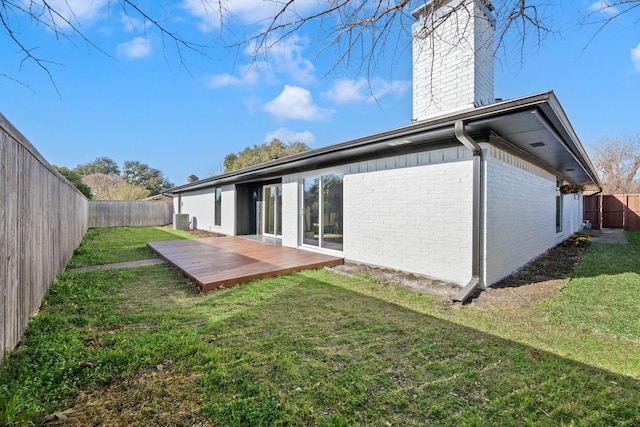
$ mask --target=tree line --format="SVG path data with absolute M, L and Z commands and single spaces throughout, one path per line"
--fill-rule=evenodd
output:
M 138 161 L 124 161 L 122 169 L 110 157 L 99 157 L 92 162 L 80 165 L 72 169 L 54 166 L 57 170 L 76 186 L 86 197 L 101 200 L 137 200 L 159 194 L 174 186 L 160 171 Z M 602 182 L 604 194 L 640 193 L 640 179 L 637 174 L 640 169 L 640 135 L 634 137 L 630 136 L 604 138 L 589 148 L 590 156 Z M 224 159 L 224 169 L 225 173 L 307 151 L 309 147 L 301 142 L 285 143 L 275 138 L 270 142 L 246 148 L 237 153 L 227 154 Z M 194 181 L 198 178 L 192 175 L 190 181 Z
M 87 198 L 99 200 L 140 200 L 152 196 L 157 195 L 174 186 L 164 175 L 160 170 L 151 167 L 147 164 L 136 161 L 125 161 L 121 169 L 113 159 L 107 157 L 98 157 L 92 162 L 79 165 L 72 169 L 65 167 L 54 166 L 54 168 L 78 188 Z

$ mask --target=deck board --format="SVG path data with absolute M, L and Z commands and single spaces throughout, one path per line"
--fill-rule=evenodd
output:
M 180 271 L 204 292 L 232 286 L 254 280 L 325 266 L 333 266 L 343 263 L 343 258 L 292 248 L 272 245 L 242 238 L 227 236 L 185 240 L 150 242 L 146 245 L 162 258 Z

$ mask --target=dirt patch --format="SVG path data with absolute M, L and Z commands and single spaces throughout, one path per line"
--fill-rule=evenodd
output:
M 225 237 L 226 235 L 224 234 L 213 232 L 197 229 L 190 229 L 185 231 L 190 234 L 199 238 L 210 237 Z
M 360 274 L 371 277 L 384 284 L 400 286 L 420 294 L 428 295 L 451 301 L 461 288 L 455 284 L 442 281 L 425 276 L 363 264 L 349 262 L 345 262 L 344 264 L 333 267 L 333 269 L 346 273 L 355 275 Z
M 199 238 L 210 237 L 224 237 L 227 235 L 223 234 L 209 231 L 197 229 L 191 229 L 187 230 L 182 230 L 190 234 Z M 169 224 L 164 227 L 167 228 L 172 229 L 173 225 Z
M 194 426 L 203 427 L 213 425 L 199 412 L 204 398 L 193 391 L 198 389 L 196 374 L 186 374 L 167 369 L 162 364 L 155 369 L 143 372 L 131 378 L 117 381 L 107 386 L 99 386 L 90 391 L 81 393 L 72 408 L 52 414 L 43 422 L 44 426 L 126 426 L 130 427 L 159 425 L 166 426 Z
M 540 299 L 554 297 L 561 288 L 567 284 L 569 275 L 583 258 L 586 248 L 571 246 L 565 246 L 561 244 L 552 248 L 544 254 L 522 268 L 517 272 L 505 278 L 483 291 L 475 295 L 470 303 L 479 306 L 492 303 L 506 303 L 527 306 Z
M 540 299 L 553 297 L 568 281 L 567 277 L 581 260 L 587 248 L 569 247 L 558 245 L 522 268 L 516 273 L 503 279 L 486 290 L 475 294 L 467 303 L 480 307 L 502 303 L 514 305 L 527 306 Z M 418 293 L 432 296 L 453 304 L 453 299 L 460 290 L 460 286 L 420 275 L 361 264 L 348 262 L 333 269 L 352 274 L 361 274 L 372 277 L 384 284 L 400 286 Z

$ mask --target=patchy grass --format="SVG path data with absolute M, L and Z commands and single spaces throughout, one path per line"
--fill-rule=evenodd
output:
M 68 268 L 115 263 L 155 258 L 155 254 L 146 247 L 146 242 L 167 240 L 188 239 L 195 237 L 185 232 L 164 227 L 108 227 L 106 228 L 90 228 L 85 235 L 82 242 L 67 265 Z
M 552 303 L 537 304 L 519 312 L 502 305 L 494 309 L 454 308 L 431 298 L 380 284 L 369 278 L 351 279 L 323 270 L 292 274 L 203 295 L 166 265 L 82 273 L 66 272 L 57 279 L 23 340 L 0 370 L 0 424 L 23 425 L 42 422 L 45 416 L 58 410 L 66 425 L 88 425 L 99 421 L 105 425 L 217 425 L 234 426 L 325 425 L 586 425 L 593 426 L 640 424 L 639 342 L 612 332 L 597 331 L 555 319 Z

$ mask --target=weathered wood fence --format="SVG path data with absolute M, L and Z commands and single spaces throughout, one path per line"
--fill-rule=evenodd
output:
M 584 218 L 589 220 L 594 228 L 622 228 L 625 230 L 640 230 L 640 194 L 618 194 L 616 195 L 602 195 L 586 196 L 583 198 Z
M 39 309 L 44 295 L 55 278 L 64 268 L 86 232 L 88 201 L 75 187 L 55 171 L 21 133 L 0 114 L 0 217 L 0 363 L 2 363 L 5 350 L 11 350 L 19 341 L 31 316 Z
M 172 224 L 172 207 L 170 203 L 159 201 L 92 201 L 89 202 L 88 221 L 89 227 L 127 226 L 151 226 Z
M 56 276 L 62 271 L 78 246 L 88 227 L 99 226 L 140 225 L 164 225 L 172 222 L 170 203 L 155 201 L 118 202 L 110 201 L 89 201 L 70 183 L 53 168 L 33 146 L 1 113 L 0 115 L 0 365 L 3 361 L 5 351 L 13 349 L 26 329 L 29 319 L 39 308 L 43 298 Z

